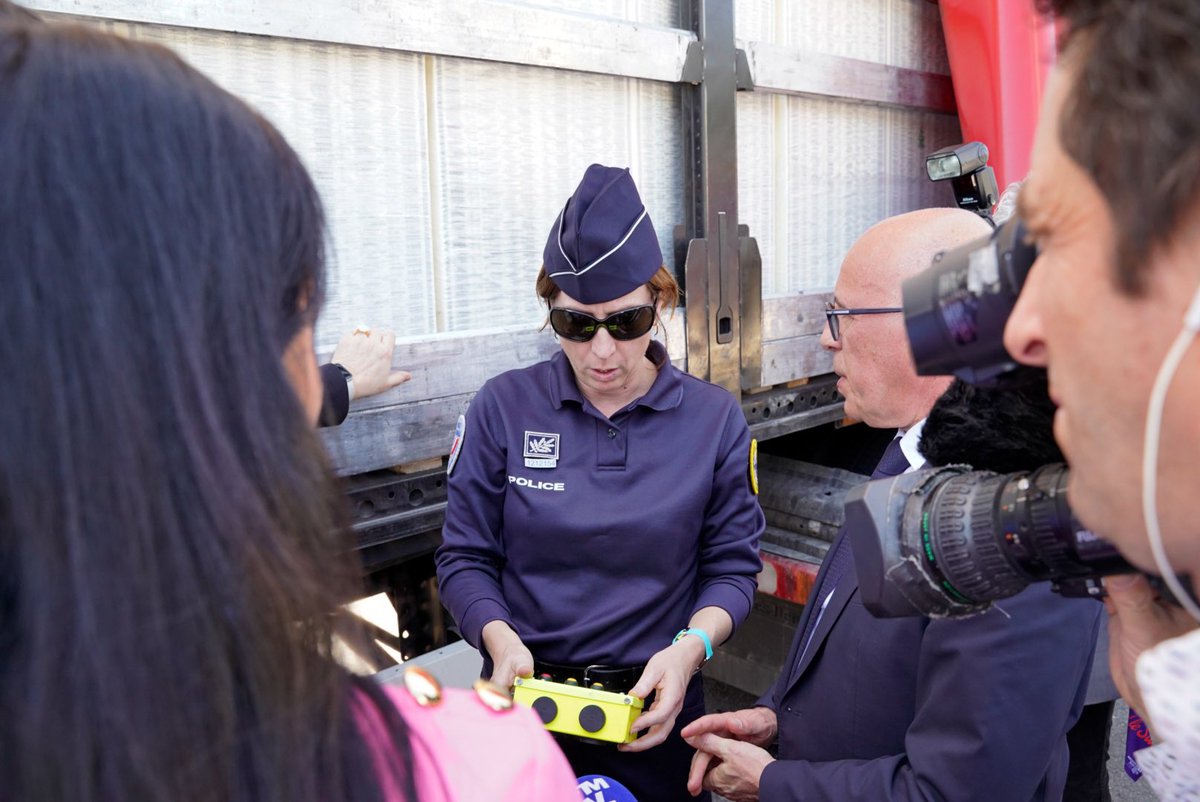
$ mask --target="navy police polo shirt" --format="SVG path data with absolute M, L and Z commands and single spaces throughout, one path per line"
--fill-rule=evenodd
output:
M 482 626 L 495 619 L 508 621 L 537 659 L 564 664 L 637 665 L 668 645 L 697 609 L 712 605 L 727 610 L 736 627 L 750 611 L 759 568 L 758 541 L 766 523 L 749 482 L 750 434 L 741 409 L 729 392 L 673 368 L 662 344 L 652 341 L 647 353 L 660 370 L 648 394 L 606 419 L 578 390 L 569 361 L 561 352 L 541 364 L 504 373 L 487 382 L 471 403 L 457 460 L 450 473 L 446 521 L 437 563 L 441 595 L 466 639 L 480 649 Z

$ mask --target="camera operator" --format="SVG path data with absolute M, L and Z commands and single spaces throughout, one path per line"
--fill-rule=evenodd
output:
M 1050 81 L 1032 155 L 1032 171 L 1019 200 L 1020 213 L 1040 251 L 1006 329 L 1005 344 L 1018 361 L 1048 368 L 1051 395 L 1059 406 L 1054 432 L 1071 464 L 1071 507 L 1083 523 L 1113 542 L 1133 564 L 1163 577 L 1178 598 L 1192 607 L 1175 576 L 1195 578 L 1200 563 L 1200 349 L 1193 343 L 1200 319 L 1200 108 L 1195 96 L 1200 80 L 1200 5 L 1193 0 L 1057 0 L 1041 4 L 1061 17 L 1068 31 L 1058 68 Z M 1128 702 L 1149 718 L 1158 746 L 1139 753 L 1138 761 L 1163 799 L 1200 798 L 1200 633 L 1187 610 L 1160 602 L 1143 578 L 1108 579 L 1110 660 L 1114 678 Z

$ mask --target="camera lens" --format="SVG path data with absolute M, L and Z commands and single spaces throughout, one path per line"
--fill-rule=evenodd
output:
M 1069 509 L 1067 496 L 1068 468 L 1054 463 L 1032 471 L 1001 475 L 954 466 L 922 471 L 868 483 L 849 491 L 846 504 L 847 526 L 851 534 L 864 605 L 876 615 L 960 615 L 982 610 L 994 601 L 1015 595 L 1033 581 L 1051 581 L 1077 595 L 1100 577 L 1133 570 L 1111 545 L 1080 525 Z
M 991 536 L 993 500 L 1005 477 L 990 475 L 979 479 L 971 474 L 949 476 L 926 500 L 921 516 L 921 552 L 930 570 L 948 595 L 965 605 L 1013 595 L 1025 587 L 1030 581 L 1007 557 L 1000 539 Z M 986 532 L 988 536 L 978 537 L 980 532 Z

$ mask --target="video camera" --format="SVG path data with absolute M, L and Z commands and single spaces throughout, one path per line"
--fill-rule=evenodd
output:
M 1067 502 L 1068 467 L 1053 463 L 1031 471 L 1004 475 L 955 466 L 918 471 L 861 485 L 847 494 L 846 523 L 851 536 L 864 606 L 876 616 L 934 615 L 941 616 L 965 615 L 986 609 L 993 601 L 1012 596 L 1034 581 L 1051 581 L 1063 595 L 1103 595 L 1099 577 L 1136 570 L 1112 546 L 1078 523 Z M 984 239 L 937 255 L 929 269 L 903 284 L 904 317 L 918 374 L 955 375 L 972 384 L 999 386 L 1017 382 L 1022 372 L 1003 347 L 1003 330 L 1037 254 L 1015 217 Z

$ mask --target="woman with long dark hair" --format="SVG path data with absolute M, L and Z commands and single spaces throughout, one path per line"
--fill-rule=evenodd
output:
M 322 399 L 312 340 L 323 289 L 324 219 L 316 188 L 295 153 L 267 121 L 164 49 L 76 26 L 39 23 L 0 0 L 0 442 L 0 798 L 15 800 L 321 800 L 462 799 L 531 772 L 529 799 L 577 799 L 567 765 L 530 713 L 492 711 L 465 694 L 428 694 L 418 700 L 346 673 L 329 656 L 336 610 L 355 591 L 356 567 L 343 535 L 342 502 L 312 428 Z M 497 755 L 484 772 L 470 750 Z

